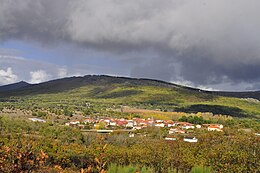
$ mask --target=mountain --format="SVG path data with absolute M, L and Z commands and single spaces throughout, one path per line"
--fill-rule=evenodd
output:
M 96 107 L 100 106 L 104 106 L 108 107 L 118 105 L 126 105 L 135 106 L 152 109 L 156 109 L 189 112 L 211 112 L 215 114 L 221 114 L 230 115 L 238 117 L 260 117 L 260 104 L 258 100 L 260 99 L 260 92 L 220 92 L 204 91 L 199 89 L 181 86 L 167 82 L 151 79 L 119 77 L 115 77 L 103 75 L 89 75 L 82 77 L 71 77 L 54 80 L 38 84 L 31 85 L 26 83 L 15 84 L 7 86 L 0 87 L 0 102 L 10 102 L 14 103 L 19 102 L 19 97 L 26 106 L 33 105 L 36 107 L 52 107 L 64 105 L 71 107 L 79 108 L 85 102 L 95 103 Z M 242 99 L 240 98 L 249 98 L 247 97 L 254 98 L 254 100 Z
M 32 85 L 26 82 L 22 81 L 17 83 L 1 86 L 0 87 L 0 92 L 4 92 L 9 91 L 16 90 L 30 86 Z
M 162 81 L 149 79 L 142 79 L 123 77 L 117 77 L 102 75 L 87 75 L 83 77 L 71 77 L 59 79 L 32 85 L 28 84 L 26 86 L 31 86 L 29 87 L 16 87 L 18 88 L 12 87 L 14 88 L 8 87 L 11 85 L 2 86 L 3 90 L 1 90 L 1 86 L 0 89 L 0 96 L 5 97 L 12 96 L 31 95 L 36 94 L 53 93 L 62 92 L 89 85 L 95 85 L 99 86 L 106 85 L 123 84 L 127 85 L 146 86 L 155 86 L 173 88 L 182 88 L 182 86 Z M 3 89 L 8 88 L 9 92 L 1 92 L 3 91 L 7 91 Z M 19 84 L 20 83 L 15 83 L 17 84 L 10 84 L 15 86 Z M 25 82 L 21 82 L 25 84 Z
M 118 77 L 103 75 L 87 75 L 83 77 L 71 77 L 59 79 L 54 80 L 37 84 L 30 84 L 23 81 L 16 83 L 3 86 L 0 86 L 0 95 L 2 96 L 6 95 L 7 96 L 28 95 L 35 94 L 52 93 L 65 91 L 77 88 L 88 85 L 99 85 L 120 84 L 128 84 L 142 86 L 152 86 L 172 88 L 181 88 L 193 92 L 211 94 L 221 96 L 233 97 L 242 98 L 252 98 L 260 100 L 260 91 L 237 92 L 217 91 L 207 91 L 195 88 L 183 86 L 163 81 L 152 79 L 138 78 Z M 8 93 L 3 94 L 3 91 L 8 91 Z
M 204 92 L 213 94 L 217 95 L 230 97 L 245 98 L 253 98 L 259 100 L 260 100 L 260 91 L 250 91 L 240 92 L 236 92 L 220 91 L 214 91 L 212 92 L 208 91 L 204 91 Z

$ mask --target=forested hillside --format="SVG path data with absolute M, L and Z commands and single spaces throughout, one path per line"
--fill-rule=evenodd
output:
M 211 112 L 215 114 L 219 114 L 228 115 L 236 117 L 248 117 L 257 118 L 260 114 L 260 102 L 255 99 L 254 100 L 237 98 L 234 98 L 239 95 L 248 96 L 241 93 L 237 93 L 207 92 L 196 89 L 181 86 L 161 81 L 145 79 L 139 79 L 119 77 L 88 75 L 90 76 L 65 78 L 51 81 L 34 85 L 28 85 L 24 87 L 11 89 L 8 91 L 0 91 L 1 105 L 12 105 L 16 107 L 33 109 L 35 107 L 60 107 L 58 106 L 68 107 L 73 110 L 82 110 L 82 106 L 87 102 L 100 105 L 107 107 L 123 105 L 130 106 L 135 106 L 150 109 L 159 109 L 165 111 L 197 112 Z M 226 97 L 220 95 L 235 96 L 235 97 Z M 255 98 L 258 98 L 257 92 L 255 92 Z M 18 101 L 23 100 L 23 102 Z

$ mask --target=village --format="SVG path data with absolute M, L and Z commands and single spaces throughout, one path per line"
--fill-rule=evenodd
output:
M 164 140 L 172 141 L 177 140 L 177 136 L 183 136 L 183 141 L 188 142 L 199 142 L 193 130 L 199 130 L 223 132 L 223 124 L 192 124 L 188 122 L 181 122 L 170 120 L 156 120 L 152 118 L 146 118 L 148 119 L 140 118 L 125 119 L 123 118 L 111 118 L 107 117 L 105 118 L 87 118 L 82 121 L 72 121 L 65 123 L 65 126 L 77 127 L 85 131 L 90 131 L 100 133 L 111 133 L 115 131 L 124 131 L 129 133 L 128 137 L 135 137 L 136 134 L 143 129 L 150 127 L 161 128 L 167 130 L 167 136 L 164 137 Z

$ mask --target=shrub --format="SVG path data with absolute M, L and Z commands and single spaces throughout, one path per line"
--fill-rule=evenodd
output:
M 213 172 L 211 168 L 210 167 L 196 166 L 192 168 L 191 173 L 212 173 Z
M 138 172 L 143 173 L 154 173 L 154 170 L 150 168 L 146 167 L 141 167 L 141 168 L 137 166 L 132 165 L 124 166 L 114 164 L 110 164 L 108 168 L 108 169 L 107 173 L 134 173 Z

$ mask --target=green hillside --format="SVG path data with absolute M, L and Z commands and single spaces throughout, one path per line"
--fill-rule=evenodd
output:
M 245 117 L 260 118 L 260 102 L 247 100 L 238 98 L 220 96 L 210 93 L 203 92 L 199 90 L 188 88 L 173 84 L 156 80 L 140 79 L 104 76 L 87 76 L 83 77 L 75 77 L 56 80 L 26 87 L 6 92 L 0 92 L 1 106 L 12 106 L 23 109 L 46 108 L 63 108 L 61 109 L 67 108 L 73 111 L 77 110 L 82 111 L 87 111 L 86 103 L 90 103 L 92 105 L 91 110 L 114 107 L 120 107 L 121 105 L 151 109 L 159 109 L 165 111 L 198 112 L 211 112 L 215 114 L 231 115 L 237 117 Z

